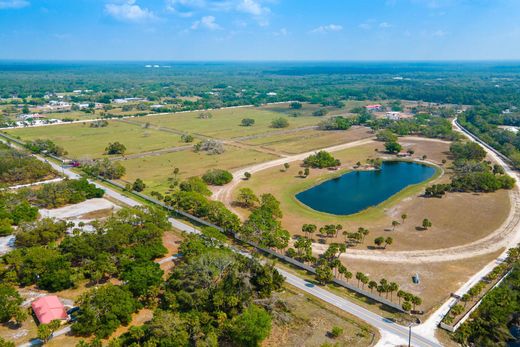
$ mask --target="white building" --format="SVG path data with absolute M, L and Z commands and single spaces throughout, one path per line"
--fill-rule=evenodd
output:
M 386 120 L 387 119 L 397 121 L 395 120 L 400 120 L 401 116 L 400 117 L 400 112 L 396 112 L 392 111 L 391 112 L 387 112 L 385 115 Z

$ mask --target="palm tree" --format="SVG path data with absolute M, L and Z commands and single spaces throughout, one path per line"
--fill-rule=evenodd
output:
M 393 239 L 392 237 L 388 237 L 384 240 L 385 246 L 384 248 L 386 249 L 387 245 L 391 245 L 393 243 Z
M 405 298 L 404 297 L 406 293 L 403 291 L 402 290 L 398 290 L 397 295 L 397 296 L 399 300 L 399 304 L 401 304 L 401 298 Z
M 357 272 L 356 275 L 356 277 L 355 277 L 357 280 L 358 281 L 357 286 L 359 287 L 360 282 L 362 278 L 364 275 L 363 273 L 359 272 Z
M 377 287 L 377 282 L 372 280 L 372 282 L 371 280 L 368 284 L 368 288 L 372 291 L 370 292 L 373 293 L 373 289 Z
M 399 288 L 398 284 L 395 282 L 390 282 L 389 286 L 390 296 L 391 294 L 391 299 L 393 302 L 393 292 L 397 291 Z
M 404 223 L 407 218 L 408 217 L 406 213 L 403 213 L 401 216 L 402 221 L 403 225 Z
M 397 227 L 400 223 L 398 221 L 394 220 L 392 222 L 392 227 L 393 227 L 392 231 L 395 231 L 396 225 Z
M 353 276 L 352 272 L 350 272 L 347 270 L 346 272 L 345 270 L 344 276 L 346 280 L 347 284 L 350 278 L 351 279 Z
M 369 277 L 363 274 L 363 275 L 362 279 L 361 277 L 362 289 L 364 289 L 364 287 L 369 281 Z
M 316 225 L 312 224 L 304 224 L 301 229 L 306 235 L 307 233 L 311 234 L 315 232 L 317 228 Z
M 417 296 L 413 296 L 411 299 L 411 303 L 412 301 L 414 312 L 416 308 L 416 305 L 420 305 L 422 304 L 422 300 L 421 298 Z

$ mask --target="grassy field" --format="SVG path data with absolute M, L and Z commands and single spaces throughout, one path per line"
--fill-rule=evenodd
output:
M 239 108 L 215 110 L 209 111 L 213 116 L 208 119 L 199 119 L 200 111 L 151 116 L 136 118 L 134 120 L 143 124 L 147 123 L 197 135 L 210 137 L 214 138 L 225 139 L 248 136 L 283 130 L 288 130 L 318 124 L 321 118 L 311 116 L 291 117 L 278 113 L 249 107 L 247 108 Z M 286 128 L 280 129 L 272 128 L 271 125 L 272 120 L 281 117 L 285 117 L 290 125 Z M 250 118 L 255 120 L 255 124 L 248 127 L 241 126 L 241 120 L 245 118 Z
M 326 131 L 311 129 L 286 134 L 255 138 L 244 142 L 248 144 L 253 145 L 283 153 L 291 154 L 295 154 L 336 145 L 339 144 L 354 141 L 373 136 L 370 130 L 364 127 L 354 127 L 346 131 Z
M 241 187 L 250 187 L 256 194 L 271 193 L 280 200 L 283 216 L 282 225 L 293 234 L 301 234 L 301 224 L 310 223 L 320 226 L 324 224 L 343 224 L 344 230 L 353 231 L 360 227 L 367 228 L 371 231 L 365 243 L 357 246 L 365 249 L 372 246 L 374 238 L 380 236 L 392 236 L 394 244 L 388 248 L 392 250 L 436 249 L 440 247 L 449 247 L 464 244 L 481 238 L 498 228 L 508 215 L 510 204 L 507 190 L 486 194 L 453 193 L 441 199 L 427 199 L 419 196 L 427 182 L 406 188 L 380 204 L 356 214 L 345 216 L 332 215 L 316 211 L 301 203 L 295 198 L 295 194 L 350 170 L 357 161 L 363 162 L 370 157 L 375 157 L 379 154 L 373 149 L 381 149 L 383 144 L 375 143 L 337 152 L 333 155 L 342 161 L 343 169 L 335 172 L 324 170 L 311 170 L 310 176 L 304 179 L 299 177 L 298 172 L 303 169 L 295 162 L 286 172 L 280 171 L 281 167 L 276 167 L 255 173 L 250 180 L 241 182 L 234 193 L 235 197 Z M 405 139 L 400 142 L 414 149 L 419 156 L 426 154 L 430 160 L 439 163 L 443 159 L 448 159 L 445 154 L 450 144 Z M 426 232 L 416 230 L 424 218 L 430 219 L 434 225 Z M 403 213 L 409 217 L 392 232 L 392 220 L 400 221 Z M 338 234 L 338 238 L 322 238 L 320 242 L 344 242 L 343 236 Z M 448 179 L 445 175 L 437 178 L 431 178 L 437 182 L 444 182 Z M 243 216 L 248 215 L 246 210 L 236 210 Z M 444 167 L 450 167 L 449 160 Z
M 223 154 L 217 155 L 210 155 L 201 152 L 197 153 L 190 150 L 140 158 L 120 161 L 126 168 L 127 173 L 123 178 L 124 181 L 129 181 L 133 182 L 136 178 L 141 178 L 147 186 L 146 192 L 155 191 L 163 192 L 168 190 L 168 185 L 167 178 L 172 176 L 172 172 L 176 166 L 180 169 L 180 178 L 186 178 L 192 176 L 203 175 L 208 169 L 217 168 L 226 169 L 231 171 L 240 167 L 275 159 L 274 155 L 226 145 L 226 150 Z
M 118 141 L 124 144 L 127 148 L 126 154 L 130 154 L 158 150 L 164 148 L 184 145 L 181 141 L 179 135 L 147 128 L 137 125 L 128 124 L 120 121 L 109 121 L 108 127 L 96 128 L 90 127 L 90 123 L 80 123 L 6 130 L 8 134 L 19 137 L 25 141 L 37 139 L 50 139 L 67 150 L 69 157 L 77 159 L 102 157 L 105 149 L 109 142 L 113 142 Z

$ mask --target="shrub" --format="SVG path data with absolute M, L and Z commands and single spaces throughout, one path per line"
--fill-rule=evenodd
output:
M 206 139 L 196 145 L 195 146 L 195 151 L 204 151 L 208 153 L 209 154 L 220 154 L 224 153 L 225 150 L 223 144 L 219 141 L 211 139 Z
M 324 108 L 321 108 L 313 112 L 313 116 L 319 117 L 324 116 L 328 113 L 328 110 Z
M 213 170 L 208 170 L 202 177 L 202 178 L 207 184 L 214 185 L 223 185 L 229 183 L 233 178 L 232 174 L 229 172 L 225 170 L 219 169 L 211 169 Z
M 244 126 L 251 126 L 255 124 L 255 120 L 251 118 L 244 118 L 243 120 L 242 118 L 241 125 Z
M 288 120 L 282 117 L 281 117 L 274 119 L 271 123 L 271 127 L 274 128 L 285 128 L 289 126 L 289 124 Z
M 181 141 L 185 143 L 190 143 L 194 141 L 194 137 L 192 135 L 188 134 L 182 134 L 181 137 Z
M 334 326 L 331 331 L 330 333 L 331 337 L 336 338 L 342 335 L 344 331 L 341 327 L 335 326 Z
M 134 182 L 132 186 L 132 189 L 137 192 L 142 192 L 146 187 L 145 183 L 139 178 L 137 178 Z
M 118 154 L 122 155 L 123 154 L 126 152 L 126 146 L 125 146 L 119 142 L 115 142 L 113 143 L 109 143 L 107 147 L 105 149 L 105 153 L 109 155 L 113 155 Z
M 304 166 L 315 168 L 323 168 L 336 167 L 341 165 L 340 160 L 336 159 L 329 153 L 325 151 L 320 151 L 304 159 Z

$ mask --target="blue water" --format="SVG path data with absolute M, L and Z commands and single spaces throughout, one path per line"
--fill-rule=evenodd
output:
M 381 170 L 367 171 L 353 171 L 313 187 L 296 195 L 299 201 L 315 210 L 332 214 L 345 215 L 356 213 L 369 207 L 377 205 L 408 186 L 425 181 L 434 175 L 435 169 L 429 166 L 410 162 L 396 161 L 388 161 L 383 163 Z

